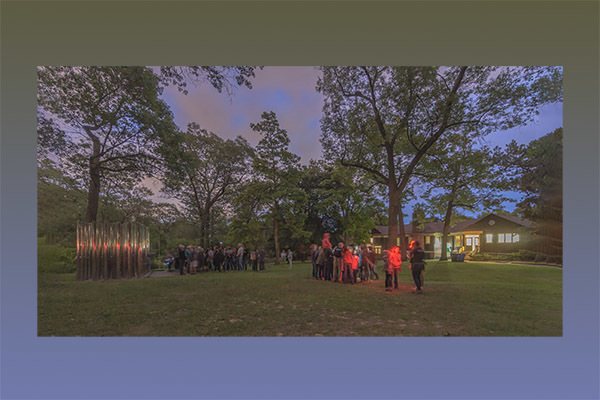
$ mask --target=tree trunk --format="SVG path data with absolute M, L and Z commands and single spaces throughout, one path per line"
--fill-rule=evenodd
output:
M 395 188 L 389 187 L 389 199 L 388 222 L 388 233 L 387 248 L 390 249 L 397 245 L 398 232 L 399 228 L 398 225 L 399 203 L 399 191 Z
M 100 143 L 96 138 L 93 142 L 93 153 L 89 161 L 89 165 L 90 181 L 88 195 L 88 203 L 86 217 L 86 222 L 95 222 L 97 218 L 100 190 L 100 164 L 99 160 L 100 148 Z
M 203 234 L 203 240 L 206 246 L 210 246 L 210 227 L 211 223 L 210 218 L 210 212 L 205 212 L 203 217 L 204 221 Z
M 440 261 L 447 261 L 446 242 L 447 244 L 450 224 L 452 214 L 453 204 L 453 200 L 449 200 L 446 212 L 444 219 L 444 223 L 442 239 L 442 250 L 441 254 Z
M 407 259 L 406 236 L 405 232 L 403 210 L 401 202 L 398 197 L 398 217 L 400 245 L 400 250 L 401 256 L 403 261 Z
M 208 215 L 205 211 L 200 217 L 200 236 L 202 239 L 202 247 L 206 249 L 209 245 L 208 234 L 208 227 L 209 223 L 208 219 L 209 217 Z

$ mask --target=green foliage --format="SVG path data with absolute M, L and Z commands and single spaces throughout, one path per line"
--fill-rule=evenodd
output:
M 43 273 L 61 274 L 74 273 L 76 270 L 76 249 L 73 247 L 67 247 L 59 245 L 45 245 L 45 238 L 38 238 L 38 272 Z
M 371 231 L 375 226 L 378 214 L 383 212 L 383 204 L 374 192 L 374 184 L 356 169 L 344 167 L 337 163 L 330 169 L 329 178 L 322 181 L 319 187 L 322 199 L 320 205 L 322 213 L 327 215 L 334 220 L 334 225 L 338 228 L 336 233 L 340 240 L 346 243 L 363 243 L 369 240 Z
M 470 256 L 470 261 L 523 261 L 532 262 L 536 260 L 536 253 L 532 251 L 522 249 L 517 252 L 509 253 L 477 253 Z
M 253 150 L 244 138 L 239 136 L 234 140 L 224 139 L 213 133 L 200 128 L 198 124 L 193 123 L 188 125 L 187 133 L 181 133 L 171 138 L 169 143 L 161 149 L 166 165 L 166 170 L 163 176 L 164 192 L 178 199 L 183 206 L 187 217 L 199 226 L 203 246 L 208 246 L 211 236 L 214 232 L 212 221 L 218 208 L 222 208 L 236 196 L 249 175 Z
M 256 199 L 256 207 L 262 207 L 262 211 L 258 211 L 265 221 L 271 221 L 273 228 L 273 237 L 275 254 L 280 252 L 279 229 L 287 235 L 287 242 L 283 244 L 289 247 L 295 243 L 302 242 L 308 239 L 310 233 L 303 229 L 305 216 L 302 211 L 307 198 L 306 194 L 299 188 L 300 176 L 300 157 L 292 153 L 287 149 L 290 141 L 286 130 L 281 127 L 274 112 L 262 112 L 261 121 L 250 125 L 253 130 L 262 136 L 256 148 L 253 164 L 254 178 L 248 185 L 246 189 L 252 198 Z
M 525 124 L 533 120 L 540 105 L 550 102 L 562 101 L 562 69 L 557 67 L 322 67 L 323 77 L 318 81 L 317 89 L 325 98 L 321 123 L 322 132 L 321 141 L 327 159 L 340 161 L 342 165 L 360 168 L 388 190 L 391 217 L 389 218 L 390 242 L 394 242 L 395 220 L 401 211 L 399 193 L 404 192 L 418 164 L 439 140 L 461 132 L 470 139 Z
M 236 85 L 252 88 L 251 78 L 255 77 L 255 66 L 161 66 L 158 74 L 161 84 L 166 85 L 174 85 L 181 93 L 188 94 L 187 87 L 189 83 L 196 84 L 206 82 L 210 83 L 220 94 L 224 89 L 230 96 Z
M 479 211 L 486 212 L 499 209 L 504 201 L 508 200 L 501 191 L 510 189 L 503 176 L 498 160 L 501 156 L 485 146 L 477 148 L 467 135 L 461 133 L 442 138 L 430 149 L 430 154 L 421 161 L 415 172 L 415 177 L 420 178 L 418 182 L 424 186 L 422 196 L 426 203 L 427 209 L 442 220 L 449 226 L 457 222 L 457 217 L 462 212 L 467 211 L 474 212 Z
M 508 145 L 505 152 L 504 164 L 515 188 L 523 193 L 523 197 L 517 205 L 517 210 L 522 216 L 535 222 L 534 243 L 539 260 L 545 260 L 549 262 L 562 263 L 562 237 L 563 203 L 562 192 L 563 188 L 562 159 L 563 144 L 562 143 L 563 129 L 560 128 L 526 145 L 517 145 L 514 141 Z
M 45 236 L 50 243 L 59 244 L 67 246 L 74 246 L 76 237 L 76 222 L 85 216 L 86 197 L 85 192 L 80 189 L 76 181 L 62 175 L 53 162 L 45 159 L 38 168 L 37 199 L 37 222 L 38 236 Z
M 38 72 L 38 117 L 39 155 L 53 154 L 60 159 L 60 171 L 78 181 L 81 186 L 89 186 L 89 199 L 86 220 L 96 221 L 99 193 L 110 182 L 117 186 L 140 182 L 145 175 L 154 172 L 157 166 L 155 151 L 162 138 L 174 130 L 173 117 L 167 104 L 159 98 L 160 91 L 158 79 L 150 69 L 142 67 L 39 67 Z
M 516 177 L 514 181 L 518 188 L 526 197 L 517 205 L 523 216 L 535 220 L 547 217 L 548 207 L 557 206 L 562 210 L 562 158 L 563 146 L 562 142 L 563 130 L 560 128 L 524 146 L 519 146 L 514 143 L 509 144 L 508 149 L 513 158 L 509 160 L 517 170 L 513 172 Z

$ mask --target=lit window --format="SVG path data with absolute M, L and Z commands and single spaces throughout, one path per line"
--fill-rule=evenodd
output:
M 513 242 L 519 242 L 520 238 L 519 234 L 513 234 L 513 239 L 512 237 Z
M 504 243 L 505 234 L 504 236 L 504 234 L 498 234 L 498 243 Z
M 430 236 L 426 236 L 425 239 L 425 244 L 430 244 L 431 238 Z
M 492 243 L 493 241 L 493 234 L 486 234 L 486 243 Z
M 505 239 L 506 243 L 511 243 L 512 241 L 512 235 L 511 233 L 507 233 L 506 235 L 505 233 Z
M 461 238 L 460 236 L 457 236 L 455 237 L 456 247 L 461 247 Z
M 467 246 L 471 246 L 472 244 L 472 239 L 470 238 L 466 238 L 466 244 Z

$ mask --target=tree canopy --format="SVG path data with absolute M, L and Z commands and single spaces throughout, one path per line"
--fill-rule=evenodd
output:
M 388 246 L 396 245 L 397 232 L 404 236 L 403 224 L 398 224 L 398 217 L 402 215 L 401 194 L 407 186 L 417 165 L 440 138 L 458 132 L 465 132 L 472 136 L 479 136 L 525 124 L 533 120 L 540 105 L 562 100 L 562 72 L 561 68 L 545 67 L 365 67 L 324 67 L 316 89 L 325 96 L 323 111 L 321 140 L 327 158 L 338 160 L 342 165 L 359 168 L 368 173 L 374 181 L 386 187 L 388 196 L 389 231 Z

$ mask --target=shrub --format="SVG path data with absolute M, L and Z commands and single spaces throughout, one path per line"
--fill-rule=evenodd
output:
M 58 245 L 46 245 L 43 239 L 38 241 L 38 268 L 39 272 L 50 273 L 72 273 L 76 271 L 76 248 L 66 247 Z
M 536 253 L 528 250 L 519 250 L 518 252 L 510 253 L 478 253 L 470 256 L 471 261 L 536 261 Z

